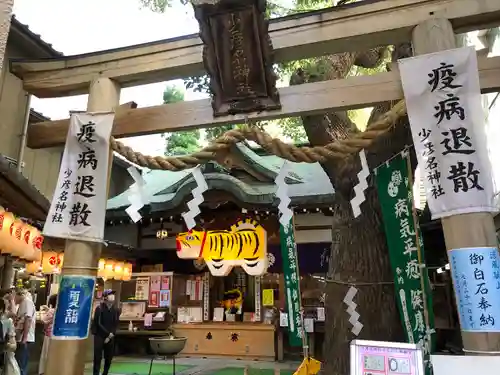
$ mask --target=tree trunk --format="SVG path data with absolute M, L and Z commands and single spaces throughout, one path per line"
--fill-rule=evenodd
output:
M 357 219 L 353 217 L 350 201 L 354 195 L 353 187 L 358 183 L 357 173 L 361 170 L 359 157 L 356 155 L 343 161 L 330 161 L 322 165 L 335 189 L 335 201 L 332 228 L 332 244 L 325 303 L 326 315 L 323 372 L 329 375 L 349 375 L 349 342 L 356 337 L 351 332 L 352 326 L 343 300 L 351 284 L 359 290 L 354 299 L 358 306 L 356 311 L 360 314 L 360 321 L 364 326 L 358 338 L 387 341 L 402 341 L 403 333 L 395 298 L 393 279 L 386 240 L 377 193 L 374 184 L 373 174 L 368 179 L 369 188 L 365 191 L 366 201 L 361 204 L 361 214 Z M 346 138 L 358 131 L 349 119 L 346 112 L 337 112 L 318 116 L 308 116 L 302 118 L 305 130 L 311 145 L 324 145 L 335 139 Z M 371 170 L 407 146 L 413 144 L 406 117 L 393 130 L 379 139 L 367 152 L 367 160 Z M 345 78 L 354 63 L 371 68 L 383 57 L 382 48 L 358 54 L 346 53 L 328 57 L 332 64 L 332 71 L 322 77 L 313 77 L 314 80 Z M 389 110 L 392 103 L 386 103 L 373 110 L 370 121 Z M 396 57 L 403 57 L 401 53 L 409 51 L 407 47 L 396 49 Z M 295 83 L 305 82 L 308 78 L 304 72 L 298 72 L 302 77 L 301 81 L 294 77 Z
M 14 0 L 0 0 L 0 72 L 2 68 L 3 68 L 7 42 L 11 21 L 12 12 Z

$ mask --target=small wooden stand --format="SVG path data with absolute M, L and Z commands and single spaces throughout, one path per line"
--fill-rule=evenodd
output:
M 275 329 L 274 325 L 258 323 L 236 323 L 218 322 L 216 323 L 202 323 L 174 324 L 173 327 L 176 337 L 187 337 L 186 345 L 183 351 L 179 353 L 179 356 L 190 357 L 231 357 L 237 359 L 245 359 L 275 361 L 275 356 L 274 333 Z

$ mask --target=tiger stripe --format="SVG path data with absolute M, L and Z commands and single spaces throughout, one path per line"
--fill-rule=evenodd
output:
M 267 251 L 267 235 L 265 229 L 254 220 L 247 219 L 232 226 L 230 231 L 224 230 L 200 231 L 193 231 L 182 233 L 177 236 L 177 246 L 179 258 L 188 259 L 203 258 L 214 276 L 223 276 L 228 274 L 234 266 L 240 266 L 250 275 L 261 275 L 266 272 L 268 266 Z
M 243 251 L 244 247 L 248 247 L 252 249 L 251 251 L 252 257 L 257 253 L 261 245 L 259 237 L 254 229 L 242 229 L 235 232 L 223 231 L 225 230 L 209 231 L 207 234 L 207 239 L 205 245 L 206 247 L 208 244 L 208 252 L 212 257 L 213 260 L 221 260 L 229 258 L 240 259 Z M 214 258 L 213 255 L 218 253 L 218 258 Z

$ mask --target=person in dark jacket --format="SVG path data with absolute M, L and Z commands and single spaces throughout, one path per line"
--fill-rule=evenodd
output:
M 102 357 L 104 356 L 104 364 L 103 375 L 108 375 L 114 353 L 114 339 L 119 322 L 120 310 L 115 303 L 115 292 L 111 290 L 105 290 L 103 294 L 104 301 L 96 308 L 92 325 L 92 332 L 94 336 L 94 348 L 93 371 L 93 375 L 99 375 Z

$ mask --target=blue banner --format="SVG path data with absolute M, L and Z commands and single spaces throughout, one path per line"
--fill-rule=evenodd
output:
M 93 296 L 96 282 L 95 277 L 85 276 L 62 275 L 59 287 L 58 301 L 54 317 L 53 330 L 53 339 L 84 339 L 88 337 L 92 310 Z
M 494 247 L 488 248 L 474 248 L 454 249 L 450 251 L 450 261 L 458 309 L 462 330 L 476 332 L 500 332 L 500 257 L 498 249 Z

